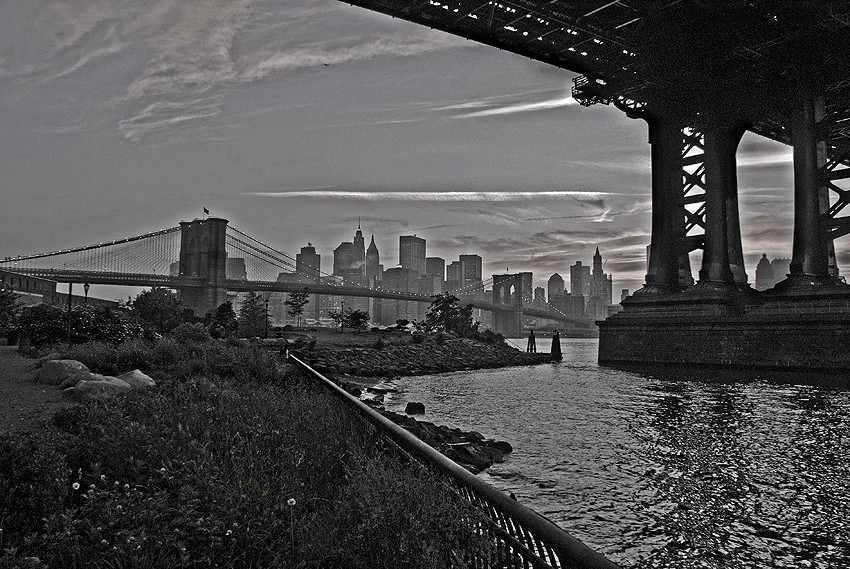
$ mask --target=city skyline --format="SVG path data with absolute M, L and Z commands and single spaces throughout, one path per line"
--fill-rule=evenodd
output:
M 210 1 L 185 11 L 165 0 L 120 5 L 94 1 L 39 1 L 7 4 L 0 31 L 0 148 L 2 157 L 4 209 L 0 217 L 0 254 L 13 255 L 97 242 L 166 227 L 209 210 L 293 255 L 307 242 L 322 243 L 318 252 L 330 258 L 332 243 L 350 239 L 349 229 L 360 217 L 366 238 L 378 227 L 390 244 L 382 254 L 397 259 L 394 241 L 401 235 L 422 234 L 430 241 L 428 254 L 449 258 L 452 251 L 476 252 L 484 258 L 484 274 L 531 271 L 540 285 L 554 272 L 564 275 L 575 260 L 589 261 L 596 246 L 605 252 L 617 288 L 637 289 L 643 281 L 649 232 L 650 167 L 646 125 L 608 107 L 581 108 L 569 95 L 572 73 L 331 0 L 294 1 L 284 6 L 264 1 Z M 789 148 L 746 134 L 738 153 L 742 227 L 750 284 L 760 255 L 790 258 L 793 209 Z M 837 242 L 840 267 L 847 263 L 846 247 Z

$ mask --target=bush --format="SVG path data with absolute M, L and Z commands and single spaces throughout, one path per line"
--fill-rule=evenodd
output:
M 174 329 L 171 335 L 178 343 L 185 344 L 205 343 L 213 339 L 207 329 L 201 323 L 182 323 Z
M 19 320 L 21 335 L 33 346 L 38 347 L 46 344 L 59 342 L 67 340 L 67 318 L 65 313 L 57 307 L 45 304 L 39 304 L 24 308 L 21 312 Z

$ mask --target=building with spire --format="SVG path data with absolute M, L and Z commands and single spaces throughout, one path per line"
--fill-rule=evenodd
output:
M 366 274 L 366 256 L 365 243 L 361 229 L 360 223 L 358 220 L 358 225 L 353 242 L 351 252 L 351 268 L 359 270 L 364 277 Z
M 612 288 L 612 280 L 611 276 L 603 272 L 603 259 L 597 246 L 593 259 L 592 270 L 590 282 L 590 298 L 598 297 L 606 307 L 613 303 Z
M 365 253 L 365 275 L 369 282 L 370 287 L 374 287 L 376 282 L 380 282 L 383 271 L 383 265 L 381 265 L 379 252 L 374 239 L 374 233 L 371 238 L 371 241 Z

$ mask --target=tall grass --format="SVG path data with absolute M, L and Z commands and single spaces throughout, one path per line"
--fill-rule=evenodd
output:
M 464 565 L 459 551 L 487 548 L 473 532 L 477 514 L 420 467 L 403 463 L 381 451 L 380 441 L 334 397 L 275 365 L 275 357 L 247 344 L 215 342 L 183 343 L 163 339 L 152 346 L 132 345 L 116 348 L 90 346 L 78 354 L 93 369 L 104 372 L 126 364 L 161 373 L 157 389 L 134 392 L 121 399 L 88 402 L 59 412 L 50 433 L 0 436 L 0 549 L 0 567 L 13 567 L 27 556 L 37 556 L 47 567 L 396 567 L 429 568 Z

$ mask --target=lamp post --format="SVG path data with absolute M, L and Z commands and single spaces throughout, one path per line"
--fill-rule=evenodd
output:
M 268 339 L 268 331 L 269 317 L 269 313 L 268 311 L 269 299 L 267 295 L 264 302 L 265 304 L 265 325 L 264 338 Z
M 89 283 L 85 283 L 83 286 L 84 290 L 84 294 L 85 298 L 84 303 L 86 306 L 88 303 L 88 294 L 90 287 Z
M 344 297 L 341 301 L 341 310 L 340 314 L 341 318 L 340 320 L 341 328 L 341 332 L 344 332 L 344 321 L 345 315 L 344 308 L 345 304 L 344 301 Z
M 69 349 L 71 344 L 71 316 L 72 294 L 72 287 L 73 283 L 69 282 L 68 292 L 67 307 L 67 342 Z

